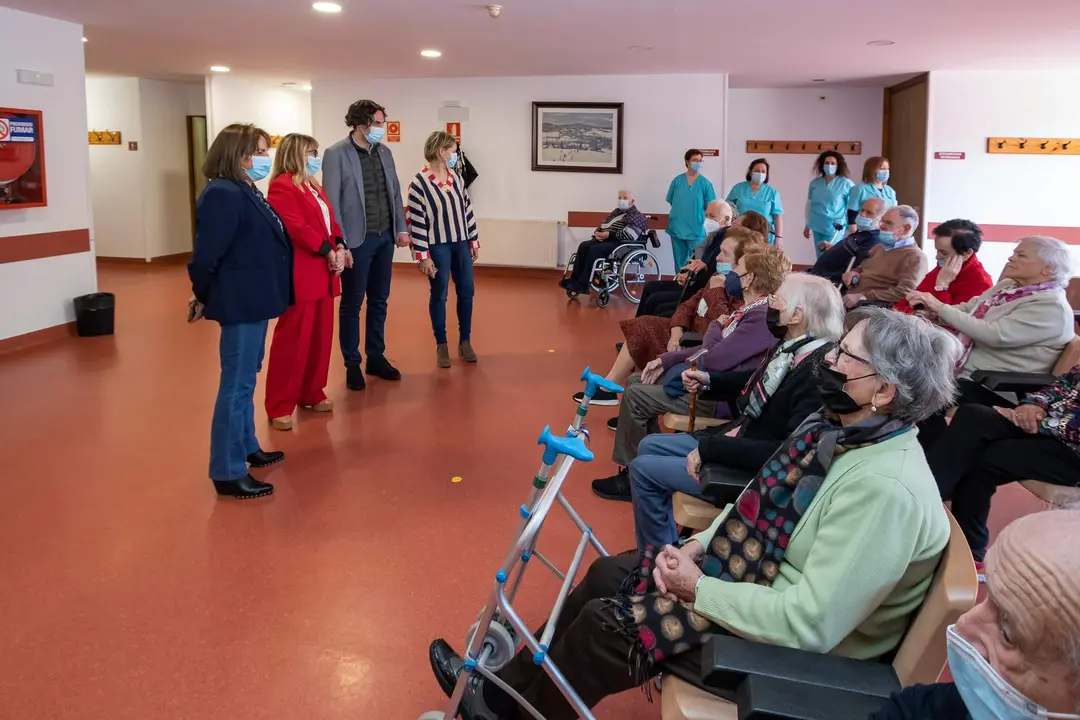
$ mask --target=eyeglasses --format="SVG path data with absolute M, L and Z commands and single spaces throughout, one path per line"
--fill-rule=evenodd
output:
M 845 355 L 855 360 L 868 366 L 870 366 L 869 361 L 859 356 L 852 353 L 846 349 L 845 349 L 842 344 L 837 346 L 837 360 L 839 361 L 840 357 L 845 356 Z

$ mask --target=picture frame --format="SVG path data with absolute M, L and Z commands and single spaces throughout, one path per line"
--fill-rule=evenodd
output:
M 623 103 L 577 102 L 532 102 L 532 171 L 623 174 Z
M 45 159 L 43 113 L 39 110 L 0 107 L 0 211 L 44 207 L 48 206 Z

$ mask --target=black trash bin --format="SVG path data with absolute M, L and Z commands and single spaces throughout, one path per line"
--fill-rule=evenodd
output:
M 76 327 L 78 335 L 82 337 L 89 337 L 109 335 L 114 334 L 115 296 L 111 293 L 95 293 L 74 298 L 74 306 L 76 318 Z

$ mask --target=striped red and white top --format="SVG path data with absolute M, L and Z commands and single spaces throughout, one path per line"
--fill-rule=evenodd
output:
M 414 178 L 409 187 L 408 206 L 412 247 L 417 261 L 429 258 L 428 248 L 432 244 L 441 244 L 468 241 L 471 247 L 480 248 L 476 222 L 472 209 L 470 197 L 461 180 L 453 171 L 449 172 L 446 182 L 439 182 L 433 172 L 426 165 Z

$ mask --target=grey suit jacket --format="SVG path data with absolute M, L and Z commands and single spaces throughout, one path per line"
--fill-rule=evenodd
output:
M 363 243 L 367 233 L 363 171 L 354 144 L 349 136 L 328 148 L 323 155 L 323 185 L 348 247 L 354 249 Z M 407 232 L 401 189 L 392 153 L 382 142 L 373 146 L 383 165 L 386 181 L 392 221 L 392 233 L 396 235 Z

